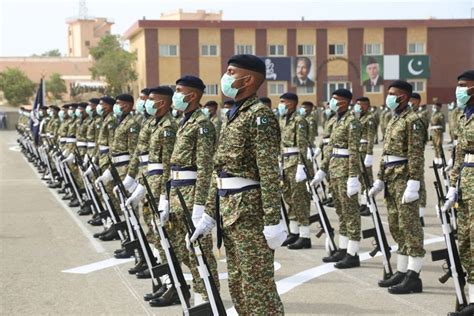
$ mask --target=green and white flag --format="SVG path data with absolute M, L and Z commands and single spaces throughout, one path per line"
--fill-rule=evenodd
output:
M 430 74 L 430 59 L 428 55 L 385 55 L 383 59 L 384 75 L 384 79 L 388 80 L 409 79 L 425 79 L 429 78 Z

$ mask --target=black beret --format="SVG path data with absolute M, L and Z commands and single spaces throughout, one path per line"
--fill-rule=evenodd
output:
M 392 87 L 400 89 L 406 92 L 410 95 L 412 95 L 412 85 L 405 81 L 399 80 L 397 80 L 395 81 L 389 85 L 389 89 Z
M 59 111 L 60 109 L 58 106 L 54 105 L 50 105 L 49 108 L 54 110 Z
M 411 95 L 411 99 L 412 98 L 416 99 L 421 100 L 421 97 L 419 93 L 412 93 Z
M 86 108 L 88 105 L 88 103 L 82 102 L 76 105 L 80 108 Z
M 217 107 L 218 105 L 219 104 L 215 101 L 213 100 L 209 100 L 211 101 L 206 102 L 204 106 L 212 106 Z
M 71 104 L 64 104 L 60 107 L 63 109 L 68 109 L 70 105 Z
M 141 93 L 142 94 L 148 96 L 150 94 L 150 90 L 149 88 L 145 88 L 140 91 Z
M 105 97 L 100 98 L 100 102 L 101 101 L 104 103 L 108 104 L 112 106 L 116 103 L 116 100 L 114 98 L 107 96 L 103 96 Z
M 40 110 L 44 110 L 48 109 L 48 106 L 44 105 L 43 105 L 39 107 Z
M 350 90 L 344 89 L 336 89 L 332 94 L 332 95 L 336 95 L 340 97 L 342 97 L 350 101 L 351 99 L 352 101 L 352 94 Z
M 267 97 L 260 97 L 259 100 L 261 103 L 267 103 L 271 104 L 271 99 Z
M 128 102 L 133 104 L 134 103 L 134 99 L 132 95 L 128 94 L 121 94 L 117 96 L 116 95 L 116 100 L 118 100 Z
M 474 81 L 474 70 L 469 70 L 458 76 L 457 80 L 465 80 Z
M 70 103 L 72 104 L 69 104 L 69 108 L 73 107 L 71 108 L 77 108 L 78 104 L 74 103 Z
M 365 102 L 369 102 L 370 104 L 370 99 L 366 97 L 360 97 L 356 99 L 356 103 L 358 101 Z
M 182 77 L 176 81 L 176 85 L 179 85 L 194 88 L 204 91 L 205 90 L 205 86 L 202 80 L 195 76 L 187 75 Z
M 100 103 L 100 99 L 98 98 L 91 98 L 90 100 L 89 98 L 89 103 L 91 103 L 97 105 Z
M 231 99 L 226 99 L 228 100 L 225 100 L 223 104 L 228 105 L 232 105 L 232 107 L 235 103 L 235 101 Z
M 366 60 L 366 65 L 375 64 L 379 63 L 378 62 L 374 57 L 368 57 L 367 62 Z
M 304 101 L 302 104 L 303 106 L 307 106 L 314 107 L 314 104 L 310 101 Z
M 297 104 L 298 102 L 298 96 L 296 94 L 289 92 L 285 93 L 280 96 L 280 99 L 283 99 L 295 101 Z
M 148 89 L 148 95 L 151 94 L 157 94 L 162 95 L 173 96 L 174 92 L 173 89 L 168 86 L 159 86 L 157 87 L 156 87 Z
M 231 65 L 236 67 L 253 71 L 262 74 L 264 77 L 266 74 L 266 67 L 264 62 L 258 57 L 254 55 L 244 54 L 240 54 L 242 55 L 235 55 L 231 57 L 228 61 L 228 65 Z

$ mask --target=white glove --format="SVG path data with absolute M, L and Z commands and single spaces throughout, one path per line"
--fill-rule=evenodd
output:
M 313 154 L 312 151 L 310 147 L 309 146 L 307 150 L 307 154 L 306 158 L 311 161 L 312 161 L 314 157 L 313 158 Z
M 72 154 L 69 154 L 66 158 L 61 161 L 63 164 L 66 163 L 72 162 L 74 159 L 74 154 L 70 153 Z
M 316 186 L 321 182 L 323 181 L 326 176 L 326 173 L 323 171 L 322 170 L 318 170 L 315 175 L 312 181 L 311 182 L 311 186 Z
M 384 187 L 384 182 L 378 179 L 373 183 L 373 184 L 372 188 L 369 191 L 368 195 L 371 197 L 373 197 L 383 191 Z
M 69 154 L 68 150 L 66 149 L 62 151 L 62 156 L 67 157 Z
M 304 165 L 302 164 L 298 164 L 295 176 L 295 181 L 298 183 L 303 181 L 307 179 L 306 173 L 304 171 Z
M 138 184 L 137 185 L 131 196 L 125 201 L 126 206 L 130 206 L 133 202 L 133 205 L 137 205 L 139 201 L 141 201 L 143 198 L 145 194 L 145 189 L 142 185 Z
M 201 205 L 198 205 L 194 204 L 193 207 L 192 216 L 192 220 L 194 224 L 196 227 L 204 212 L 205 206 Z
M 314 152 L 314 158 L 318 157 L 321 153 L 321 149 L 318 147 L 317 147 Z
M 264 228 L 263 233 L 267 242 L 267 245 L 273 250 L 279 247 L 280 247 L 287 237 L 287 234 L 285 228 L 281 220 L 278 224 L 270 226 L 264 226 Z
M 451 157 L 447 163 L 447 164 L 444 170 L 446 172 L 450 171 L 453 167 L 453 160 Z
M 361 185 L 357 177 L 349 177 L 347 181 L 347 196 L 350 197 L 356 194 L 360 191 Z
M 364 162 L 365 167 L 371 167 L 373 164 L 373 155 L 368 155 L 368 153 L 365 157 Z
M 89 160 L 89 155 L 85 155 L 84 159 L 83 160 L 83 168 L 87 168 L 87 167 Z
M 419 199 L 419 196 L 420 182 L 415 180 L 408 180 L 406 189 L 405 190 L 402 199 L 402 204 L 409 203 L 410 203 Z
M 446 196 L 446 200 L 444 205 L 442 209 L 447 210 L 453 207 L 457 200 L 457 189 L 454 187 L 450 187 Z
M 130 193 L 134 192 L 134 191 L 137 187 L 138 183 L 135 179 L 127 174 L 123 182 L 123 184 L 126 190 Z
M 166 195 L 162 194 L 164 195 L 160 195 L 158 209 L 160 213 L 160 219 L 161 225 L 165 225 L 169 218 L 170 211 L 169 206 L 169 202 L 167 199 Z
M 89 176 L 93 174 L 92 165 L 90 165 L 84 173 L 84 176 Z
M 195 228 L 196 228 L 193 234 L 190 239 L 191 243 L 196 241 L 197 240 L 199 236 L 204 235 L 202 236 L 209 234 L 212 230 L 215 225 L 216 225 L 216 221 L 206 213 L 203 213 L 202 217 L 201 218 Z
M 101 176 L 100 176 L 96 179 L 95 184 L 98 185 L 99 181 L 103 183 L 104 185 L 113 180 L 113 178 L 109 169 L 106 169 Z

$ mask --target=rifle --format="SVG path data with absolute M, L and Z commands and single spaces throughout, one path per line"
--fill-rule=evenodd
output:
M 312 158 L 313 169 L 316 173 L 316 170 L 319 170 L 319 166 L 317 162 L 316 157 L 314 157 L 314 155 L 313 148 L 311 147 L 309 147 L 311 154 L 311 156 L 315 158 L 313 160 Z M 326 186 L 323 179 L 323 181 L 320 182 L 320 186 L 322 190 L 323 194 L 323 200 L 327 200 L 328 199 L 326 191 Z M 322 150 L 321 153 L 322 155 Z
M 161 264 L 166 271 L 171 277 L 171 281 L 177 292 L 180 300 L 184 315 L 194 315 L 190 306 L 189 299 L 191 295 L 181 268 L 180 262 L 178 260 L 173 247 L 169 239 L 168 234 L 164 226 L 161 222 L 157 225 L 154 221 L 154 215 L 152 219 L 160 238 L 160 242 L 164 251 L 165 256 L 167 260 L 167 264 Z M 156 201 L 146 177 L 143 173 L 142 179 L 147 192 L 146 198 L 153 213 L 159 218 L 160 214 Z
M 451 277 L 453 278 L 457 301 L 456 304 L 456 311 L 459 311 L 468 304 L 465 296 L 464 289 L 466 282 L 466 275 L 462 267 L 461 261 L 455 239 L 454 232 L 451 228 L 447 211 L 443 206 L 446 200 L 445 196 L 443 193 L 439 175 L 436 166 L 433 161 L 433 170 L 435 171 L 436 181 L 434 183 L 438 199 L 438 204 L 436 205 L 436 209 L 440 216 L 443 233 L 444 237 L 445 237 L 446 249 L 439 250 L 431 252 L 432 257 L 432 261 L 446 260 L 447 268 L 447 273 L 438 279 L 441 283 L 445 283 Z
M 281 194 L 280 200 L 281 206 L 280 211 L 281 209 L 281 216 L 282 220 L 284 223 L 287 230 L 287 234 L 291 234 L 290 230 L 288 214 L 284 200 L 282 195 Z
M 335 242 L 334 237 L 334 230 L 330 223 L 322 203 L 314 187 L 310 185 L 309 181 L 310 177 L 310 174 L 305 163 L 304 156 L 300 153 L 304 166 L 303 168 L 307 178 L 306 183 L 307 188 L 311 195 L 314 204 L 318 212 L 317 214 L 310 216 L 309 222 L 312 223 L 318 221 L 322 229 L 316 234 L 317 239 L 321 237 L 323 233 L 326 235 L 325 247 L 328 254 L 331 255 L 335 253 L 338 249 Z
M 393 271 L 390 263 L 391 253 L 391 249 L 388 243 L 386 236 L 377 206 L 374 197 L 370 197 L 368 193 L 371 187 L 368 174 L 364 164 L 364 159 L 360 155 L 361 165 L 361 170 L 364 183 L 366 188 L 365 192 L 367 200 L 367 203 L 371 213 L 374 225 L 374 228 L 365 230 L 361 233 L 364 239 L 374 237 L 376 244 L 376 248 L 369 253 L 371 257 L 374 257 L 379 250 L 382 254 L 383 260 L 384 271 L 383 276 L 383 280 L 387 280 L 389 278 L 393 275 Z
M 199 309 L 200 315 L 209 315 L 211 312 L 214 316 L 225 315 L 227 314 L 215 282 L 210 272 L 210 269 L 205 256 L 203 253 L 199 237 L 194 244 L 193 251 L 195 255 L 197 267 L 205 286 L 209 301 L 197 306 Z M 178 187 L 175 187 L 178 198 L 183 209 L 183 219 L 187 229 L 188 236 L 192 236 L 195 230 L 195 227 L 183 196 Z
M 443 177 L 443 181 L 446 193 L 449 189 L 449 184 L 450 182 L 449 177 L 445 169 L 447 165 L 443 147 L 441 145 L 440 152 L 441 157 L 443 164 L 442 169 Z M 457 220 L 456 211 L 453 207 L 453 209 L 451 209 L 449 213 L 451 218 L 450 222 L 452 226 L 455 231 L 457 230 Z
M 124 244 L 125 249 L 130 250 L 139 250 L 141 247 L 141 253 L 144 258 L 151 275 L 153 290 L 155 293 L 162 285 L 159 276 L 164 275 L 164 269 L 159 265 L 147 240 L 146 236 L 134 211 L 133 207 L 129 207 L 125 205 L 127 194 L 127 192 L 116 168 L 109 157 L 110 171 L 115 185 L 118 189 L 118 194 L 123 212 L 130 225 L 129 228 L 129 236 L 131 241 Z

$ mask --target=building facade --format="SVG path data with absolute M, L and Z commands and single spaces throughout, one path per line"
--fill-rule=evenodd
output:
M 113 22 L 109 19 L 105 18 L 85 17 L 76 17 L 67 20 L 68 28 L 68 49 L 67 56 L 72 57 L 88 57 L 90 48 L 97 46 L 97 45 L 102 37 L 110 34 Z
M 185 74 L 198 75 L 207 86 L 203 102 L 211 99 L 218 100 L 224 99 L 220 91 L 219 83 L 229 57 L 237 53 L 248 53 L 260 56 L 267 66 L 267 80 L 258 95 L 270 97 L 274 105 L 278 103 L 278 96 L 287 90 L 298 93 L 301 101 L 311 101 L 320 104 L 328 99 L 333 90 L 343 87 L 351 89 L 355 97 L 366 95 L 375 106 L 384 103 L 387 87 L 394 79 L 405 79 L 412 83 L 426 103 L 439 102 L 447 103 L 453 101 L 457 74 L 467 69 L 474 69 L 474 20 L 431 20 L 305 21 L 217 21 L 195 20 L 138 20 L 123 36 L 130 41 L 130 50 L 138 52 L 136 67 L 138 79 L 134 90 L 137 94 L 140 88 L 158 85 L 174 85 L 176 79 Z

